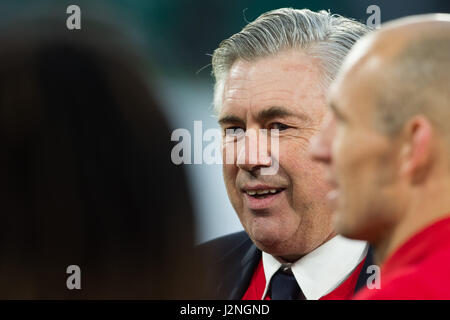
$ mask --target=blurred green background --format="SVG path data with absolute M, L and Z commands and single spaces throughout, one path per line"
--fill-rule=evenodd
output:
M 2 0 L 0 4 L 0 11 L 3 18 L 10 18 L 21 11 L 28 11 L 50 4 L 55 4 L 63 8 L 71 4 L 79 4 L 83 14 L 99 5 L 103 5 L 141 30 L 152 47 L 156 65 L 159 72 L 174 74 L 185 73 L 194 74 L 201 68 L 209 64 L 210 60 L 207 54 L 211 54 L 221 40 L 240 30 L 246 24 L 246 20 L 251 21 L 266 11 L 282 7 L 307 8 L 313 10 L 324 9 L 365 22 L 368 16 L 365 9 L 370 5 L 378 5 L 381 10 L 381 16 L 382 22 L 403 16 L 431 12 L 449 12 L 450 2 L 446 0 L 400 0 L 392 1 L 384 0 L 380 1 L 370 0 L 338 0 L 334 1 L 318 0 L 313 1 L 303 0 L 280 1 L 268 0 L 196 0 L 192 1 L 182 0 L 109 0 L 99 1 L 95 0 L 85 1 L 37 0 L 6 1 Z M 206 68 L 200 75 L 208 74 L 210 69 Z

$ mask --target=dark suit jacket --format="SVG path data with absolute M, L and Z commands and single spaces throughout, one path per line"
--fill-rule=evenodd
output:
M 238 300 L 242 298 L 250 283 L 251 278 L 261 258 L 261 252 L 253 243 L 245 232 L 241 231 L 215 239 L 200 245 L 198 248 L 200 256 L 207 267 L 203 281 L 203 298 L 209 299 Z M 372 250 L 370 247 L 363 267 L 358 279 L 355 292 L 366 284 L 367 278 L 371 275 L 366 273 L 367 267 L 373 264 Z

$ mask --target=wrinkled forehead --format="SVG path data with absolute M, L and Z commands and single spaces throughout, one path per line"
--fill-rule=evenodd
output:
M 296 110 L 305 112 L 309 106 L 313 107 L 318 104 L 318 100 L 325 104 L 325 98 L 324 91 L 319 84 L 320 78 L 320 72 L 317 66 L 312 59 L 305 58 L 303 54 L 277 56 L 260 59 L 253 62 L 238 60 L 232 67 L 224 80 L 223 88 L 221 98 L 222 103 L 221 114 L 232 111 L 237 112 L 258 111 L 262 108 L 274 106 L 280 106 Z

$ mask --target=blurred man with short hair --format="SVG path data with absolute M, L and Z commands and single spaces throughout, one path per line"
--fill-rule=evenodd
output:
M 376 262 L 381 263 L 381 288 L 377 290 L 364 290 L 357 295 L 356 299 L 450 299 L 450 129 L 448 125 L 450 117 L 450 14 L 437 14 L 405 18 L 388 24 L 376 32 L 360 40 L 346 59 L 336 81 L 332 84 L 329 94 L 329 104 L 334 114 L 312 145 L 311 151 L 315 159 L 326 164 L 333 189 L 329 194 L 329 199 L 335 211 L 337 232 L 350 238 L 367 240 L 374 246 Z

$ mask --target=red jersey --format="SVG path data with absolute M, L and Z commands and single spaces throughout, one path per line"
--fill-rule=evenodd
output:
M 427 227 L 413 236 L 397 249 L 386 261 L 381 268 L 381 284 L 379 289 L 362 289 L 354 298 L 358 300 L 377 299 L 450 299 L 450 216 L 438 221 Z

